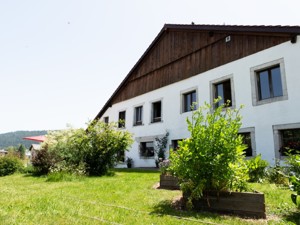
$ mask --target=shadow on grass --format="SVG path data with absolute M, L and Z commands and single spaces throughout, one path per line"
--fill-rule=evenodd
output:
M 153 211 L 149 214 L 152 214 L 158 216 L 162 216 L 166 215 L 176 217 L 183 219 L 190 219 L 194 220 L 205 219 L 220 220 L 221 216 L 217 214 L 201 211 L 203 212 L 198 212 L 190 210 L 183 210 L 181 207 L 181 202 L 179 199 L 174 202 L 170 200 L 165 200 L 160 202 L 153 207 Z
M 300 212 L 299 210 L 296 212 L 291 212 L 283 216 L 283 219 L 289 222 L 293 222 L 295 224 L 300 225 Z

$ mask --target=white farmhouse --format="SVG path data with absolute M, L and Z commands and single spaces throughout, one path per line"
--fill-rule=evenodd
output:
M 135 167 L 155 167 L 155 155 L 153 148 L 155 137 L 163 136 L 167 130 L 169 134 L 168 150 L 172 147 L 176 147 L 178 140 L 189 137 L 185 118 L 192 115 L 190 106 L 194 101 L 201 105 L 205 102 L 211 102 L 219 96 L 232 102 L 232 107 L 245 105 L 242 111 L 243 121 L 241 132 L 249 146 L 245 154 L 250 157 L 261 153 L 263 158 L 274 164 L 274 158 L 281 159 L 285 153 L 281 151 L 282 147 L 291 147 L 300 149 L 300 44 L 299 36 L 300 26 L 239 26 L 217 25 L 176 25 L 166 24 L 152 43 L 103 107 L 95 118 L 108 122 L 125 120 L 124 126 L 120 123 L 120 129 L 126 129 L 134 134 L 135 142 L 125 156 L 133 158 Z

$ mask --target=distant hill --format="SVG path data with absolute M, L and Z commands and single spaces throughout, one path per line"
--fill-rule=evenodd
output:
M 18 146 L 21 144 L 23 144 L 27 149 L 34 143 L 38 143 L 36 142 L 27 140 L 23 140 L 24 137 L 33 136 L 38 136 L 47 134 L 47 131 L 45 130 L 41 130 L 43 131 L 19 131 L 6 133 L 0 134 L 0 149 L 4 149 L 10 146 Z

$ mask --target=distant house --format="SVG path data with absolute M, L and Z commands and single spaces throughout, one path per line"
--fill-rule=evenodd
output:
M 200 106 L 205 102 L 211 102 L 220 95 L 224 101 L 230 100 L 232 108 L 245 104 L 242 111 L 243 123 L 240 132 L 248 146 L 245 153 L 249 158 L 261 153 L 263 158 L 271 162 L 275 159 L 281 159 L 285 157 L 285 147 L 300 148 L 300 96 L 299 85 L 300 57 L 299 26 L 240 26 L 218 25 L 178 25 L 166 24 L 151 44 L 103 107 L 95 118 L 106 122 L 124 120 L 119 129 L 126 129 L 134 134 L 134 142 L 126 156 L 133 158 L 135 167 L 151 167 L 155 165 L 156 154 L 153 150 L 156 137 L 161 137 L 167 129 L 169 133 L 169 148 L 176 148 L 179 140 L 189 137 L 186 122 L 186 118 L 191 116 L 193 110 L 191 106 L 194 101 Z
M 36 156 L 37 150 L 38 152 L 41 148 L 41 145 L 39 144 L 32 144 L 29 149 L 30 153 L 30 159 L 32 159 Z M 41 143 L 45 141 L 46 139 L 47 138 L 43 135 L 41 136 L 37 136 L 25 137 L 22 139 L 26 140 L 35 141 Z
M 4 156 L 9 152 L 3 149 L 1 149 L 0 152 L 0 157 L 3 156 Z

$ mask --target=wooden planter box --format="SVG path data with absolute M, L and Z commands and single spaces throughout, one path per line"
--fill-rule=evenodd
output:
M 180 188 L 178 182 L 178 178 L 171 175 L 160 175 L 160 188 L 164 189 L 179 190 Z
M 193 205 L 195 210 L 199 210 L 215 212 L 228 214 L 232 214 L 244 217 L 259 218 L 266 218 L 265 207 L 265 203 L 264 194 L 260 193 L 238 192 L 205 192 L 202 198 L 198 200 L 193 200 Z M 188 196 L 186 193 L 183 193 L 183 200 L 184 204 L 186 203 Z

